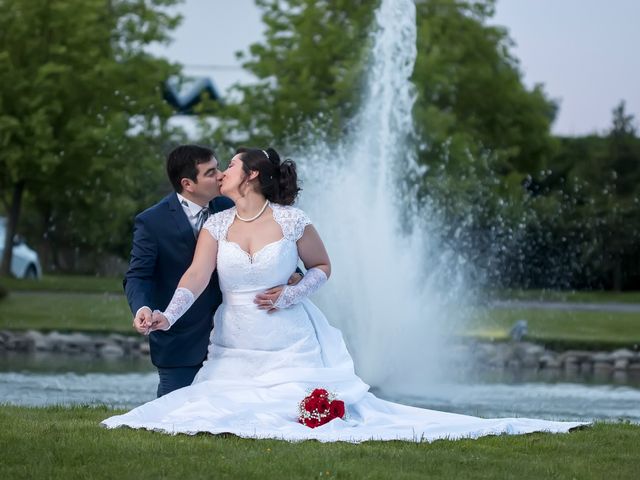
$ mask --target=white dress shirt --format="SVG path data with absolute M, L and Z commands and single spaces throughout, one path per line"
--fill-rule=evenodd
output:
M 176 193 L 178 200 L 184 211 L 196 235 L 198 233 L 196 230 L 197 226 L 197 222 L 198 216 L 203 207 L 187 199 L 178 193 Z

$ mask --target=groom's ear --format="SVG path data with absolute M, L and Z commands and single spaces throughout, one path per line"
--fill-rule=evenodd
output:
M 188 178 L 182 178 L 180 182 L 182 187 L 183 191 L 186 191 L 192 193 L 194 188 L 194 181 Z

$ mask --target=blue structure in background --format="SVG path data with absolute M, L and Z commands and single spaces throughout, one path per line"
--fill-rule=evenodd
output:
M 194 114 L 193 108 L 202 101 L 202 96 L 206 93 L 209 98 L 220 103 L 222 99 L 212 80 L 207 77 L 193 77 L 182 82 L 177 78 L 172 78 L 166 81 L 163 96 L 164 98 L 179 114 L 190 115 Z

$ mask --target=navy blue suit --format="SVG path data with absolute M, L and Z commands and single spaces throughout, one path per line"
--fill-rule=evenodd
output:
M 196 244 L 196 238 L 190 223 L 175 193 L 171 193 L 158 203 L 138 215 L 135 220 L 133 241 L 129 267 L 123 283 L 129 305 L 134 315 L 140 307 L 147 306 L 152 309 L 164 310 L 170 301 L 180 279 L 192 262 Z M 169 382 L 172 387 L 162 388 L 163 372 L 183 376 L 183 372 L 189 372 L 187 376 L 195 374 L 207 355 L 208 342 L 213 323 L 213 314 L 222 301 L 217 275 L 215 271 L 208 286 L 191 307 L 168 331 L 156 331 L 151 333 L 149 338 L 152 363 L 159 369 L 161 379 L 158 396 L 173 389 L 190 384 L 193 378 L 178 378 Z M 231 207 L 234 203 L 226 197 L 216 197 L 210 204 L 213 214 Z

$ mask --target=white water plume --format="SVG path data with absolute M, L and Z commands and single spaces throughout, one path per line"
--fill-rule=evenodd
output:
M 464 286 L 462 271 L 453 254 L 442 247 L 437 239 L 437 215 L 427 210 L 415 208 L 415 199 L 400 186 L 409 175 L 418 171 L 414 148 L 409 141 L 413 133 L 412 110 L 415 92 L 410 80 L 416 56 L 416 29 L 415 6 L 412 0 L 383 0 L 376 14 L 372 32 L 372 49 L 362 104 L 353 131 L 336 146 L 317 139 L 293 157 L 299 162 L 304 189 L 301 201 L 324 240 L 332 260 L 332 277 L 317 299 L 330 321 L 342 330 L 355 361 L 358 373 L 371 385 L 383 385 L 393 378 L 407 384 L 425 384 L 446 371 L 447 334 L 459 313 Z

